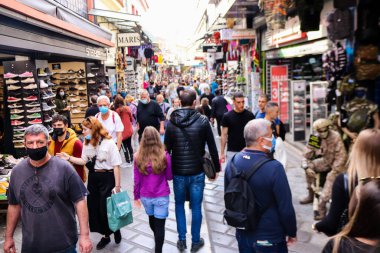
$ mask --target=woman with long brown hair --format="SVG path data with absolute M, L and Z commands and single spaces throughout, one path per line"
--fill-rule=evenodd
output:
M 331 206 L 328 215 L 323 220 L 313 225 L 313 229 L 318 232 L 322 232 L 329 236 L 333 236 L 339 232 L 348 220 L 348 204 L 354 190 L 360 178 L 375 177 L 380 176 L 380 129 L 367 129 L 362 131 L 361 131 L 354 144 L 351 152 L 349 156 L 348 167 L 347 173 L 338 175 L 333 185 L 332 192 Z
M 88 197 L 87 202 L 89 213 L 89 217 L 90 231 L 99 233 L 104 236 L 97 245 L 97 250 L 103 249 L 110 241 L 110 236 L 113 232 L 109 228 L 108 223 L 106 203 L 107 197 L 111 196 L 112 191 L 120 192 L 120 166 L 122 163 L 121 157 L 116 145 L 109 133 L 95 117 L 90 117 L 85 119 L 82 123 L 83 134 L 85 139 L 81 158 L 76 158 L 65 153 L 60 153 L 56 155 L 75 164 L 84 165 L 89 169 L 88 183 L 87 188 L 90 193 Z M 113 233 L 117 244 L 121 242 L 121 234 L 119 230 Z
M 139 207 L 141 206 L 140 200 L 143 203 L 145 210 L 149 217 L 149 224 L 154 234 L 155 242 L 155 253 L 161 253 L 165 235 L 165 222 L 168 215 L 169 199 L 170 189 L 168 184 L 168 180 L 172 180 L 171 159 L 160 139 L 160 133 L 153 127 L 149 126 L 145 128 L 141 139 L 139 148 L 135 155 L 134 166 L 134 193 L 135 205 Z
M 376 248 L 380 246 L 380 177 L 374 177 L 370 178 L 361 178 L 358 186 L 355 190 L 349 204 L 350 221 L 343 229 L 342 231 L 327 243 L 322 252 L 323 253 L 362 253 L 373 252 Z

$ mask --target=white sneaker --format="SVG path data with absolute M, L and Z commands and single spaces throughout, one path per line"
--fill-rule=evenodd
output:
M 71 97 L 70 102 L 78 102 L 79 100 L 75 98 L 72 98 Z
M 24 89 L 37 89 L 37 85 L 34 83 L 32 84 L 30 84 L 26 86 L 24 86 Z
M 86 108 L 88 106 L 85 104 L 80 104 L 79 106 L 82 108 Z
M 49 86 L 44 80 L 40 80 L 40 87 L 41 89 L 46 88 L 50 87 Z
M 8 90 L 12 91 L 13 90 L 18 90 L 22 88 L 19 86 L 13 85 L 9 85 L 8 88 Z
M 83 113 L 79 110 L 75 109 L 71 112 L 74 114 Z
M 91 73 L 87 74 L 87 77 L 95 77 L 95 75 Z
M 20 82 L 18 80 L 8 79 L 6 80 L 6 84 L 14 84 Z
M 27 78 L 23 80 L 20 81 L 23 83 L 31 83 L 35 82 L 34 78 L 30 77 L 32 78 Z

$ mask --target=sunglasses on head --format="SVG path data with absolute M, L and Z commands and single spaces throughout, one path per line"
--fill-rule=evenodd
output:
M 359 179 L 361 180 L 359 181 L 365 183 L 363 184 L 370 182 L 368 181 L 376 180 L 380 180 L 380 176 L 375 177 L 373 176 L 371 177 L 367 177 Z

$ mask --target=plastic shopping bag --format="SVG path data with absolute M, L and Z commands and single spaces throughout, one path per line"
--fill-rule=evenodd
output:
M 132 206 L 127 191 L 121 191 L 121 192 L 114 194 L 107 198 L 107 215 L 108 219 L 109 227 L 112 231 L 116 231 L 125 226 L 133 222 L 132 210 Z
M 285 144 L 284 143 L 280 137 L 277 137 L 276 142 L 274 157 L 274 159 L 278 160 L 283 166 L 285 170 L 286 169 L 287 161 L 287 157 Z

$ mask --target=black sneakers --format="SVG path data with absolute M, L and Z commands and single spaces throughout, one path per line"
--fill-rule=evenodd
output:
M 115 243 L 118 244 L 121 242 L 121 238 L 122 239 L 120 230 L 118 230 L 114 232 L 114 235 Z
M 178 250 L 182 252 L 183 251 L 186 249 L 187 249 L 186 240 L 178 240 L 177 242 L 177 246 Z
M 103 249 L 103 247 L 104 249 L 106 245 L 110 243 L 111 239 L 109 237 L 105 238 L 107 237 L 102 237 L 98 244 L 96 245 L 96 249 L 99 250 Z
M 201 237 L 199 243 L 193 244 L 195 243 L 192 243 L 191 250 L 191 252 L 196 252 L 201 248 L 204 246 L 204 239 L 202 238 Z

